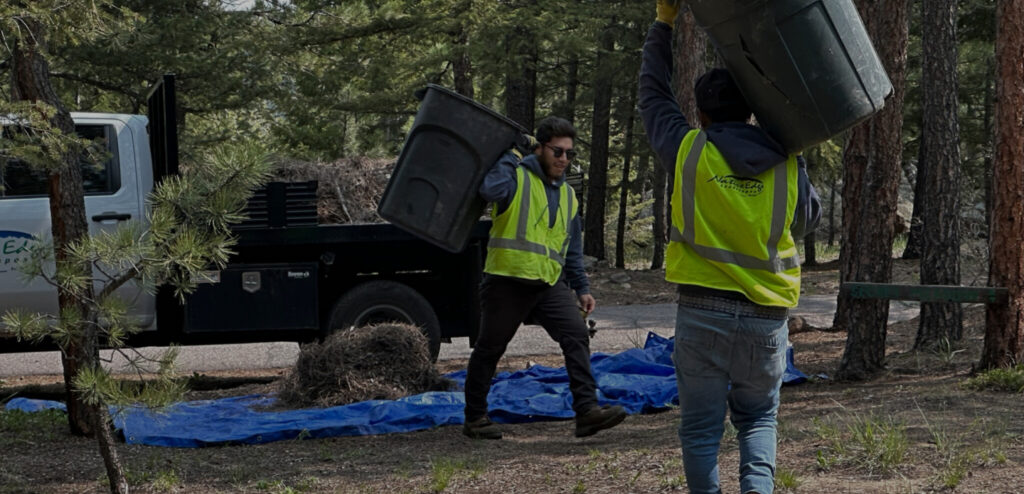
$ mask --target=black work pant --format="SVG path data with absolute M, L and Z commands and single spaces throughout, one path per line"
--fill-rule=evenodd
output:
M 469 361 L 465 386 L 465 416 L 468 421 L 477 419 L 487 413 L 487 397 L 497 365 L 518 328 L 526 320 L 539 323 L 560 346 L 565 359 L 574 410 L 578 416 L 597 405 L 596 384 L 590 366 L 589 332 L 578 308 L 575 294 L 563 280 L 553 286 L 524 283 L 513 278 L 487 275 L 481 286 L 481 321 L 480 332 Z

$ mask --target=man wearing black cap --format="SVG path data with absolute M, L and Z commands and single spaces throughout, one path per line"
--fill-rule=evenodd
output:
M 727 410 L 737 431 L 740 453 L 740 484 L 742 494 L 773 492 L 776 451 L 776 422 L 781 382 L 786 363 L 788 309 L 798 305 L 800 270 L 795 241 L 814 228 L 820 218 L 820 200 L 807 178 L 802 157 L 787 155 L 779 144 L 758 127 L 749 124 L 751 110 L 733 78 L 726 69 L 714 69 L 699 77 L 694 88 L 701 128 L 690 127 L 671 90 L 672 57 L 671 48 L 672 29 L 678 8 L 668 0 L 658 0 L 658 17 L 647 35 L 639 84 L 639 108 L 650 142 L 673 181 L 670 240 L 666 253 L 666 280 L 678 284 L 679 296 L 673 358 L 676 369 L 681 417 L 679 433 L 688 488 L 694 493 L 720 493 L 717 456 Z

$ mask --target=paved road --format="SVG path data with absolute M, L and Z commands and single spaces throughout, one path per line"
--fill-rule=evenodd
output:
M 674 330 L 675 304 L 654 304 L 650 305 L 602 306 L 592 315 L 598 330 L 591 344 L 593 352 L 615 353 L 626 349 L 642 346 L 648 332 L 653 332 L 663 336 L 671 336 Z M 295 343 L 279 342 L 271 343 L 182 347 L 177 363 L 179 370 L 190 372 L 288 367 L 294 364 L 299 348 Z M 62 373 L 57 351 L 13 354 L 0 354 L 0 377 L 57 374 Z M 539 326 L 524 326 L 517 334 L 509 346 L 507 356 L 539 355 L 559 353 L 558 347 Z M 810 325 L 829 327 L 835 310 L 835 296 L 802 296 L 800 306 L 791 312 L 804 317 Z M 467 338 L 460 338 L 449 344 L 442 344 L 440 360 L 468 358 L 470 351 Z M 890 306 L 890 323 L 916 317 L 919 311 L 917 303 L 893 301 Z M 143 348 L 142 352 L 152 355 L 159 351 Z M 118 366 L 121 361 L 115 358 L 113 365 Z

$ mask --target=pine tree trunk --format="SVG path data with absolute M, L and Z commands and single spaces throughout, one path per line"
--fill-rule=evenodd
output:
M 922 4 L 922 45 L 930 48 L 922 51 L 922 73 L 921 82 L 923 95 L 922 130 L 920 143 L 919 166 L 926 173 L 918 175 L 918 184 L 923 183 L 921 202 L 923 206 L 921 216 L 921 283 L 928 285 L 960 285 L 960 166 L 957 88 L 957 57 L 956 34 L 957 0 L 930 0 Z M 929 349 L 937 347 L 940 343 L 960 340 L 962 336 L 962 305 L 955 302 L 941 303 L 922 303 L 919 327 L 915 343 L 916 349 Z
M 630 188 L 630 178 L 634 129 L 636 98 L 636 92 L 632 91 L 629 100 L 629 108 L 626 120 L 626 130 L 624 150 L 624 162 L 620 187 L 620 193 L 617 223 L 616 248 L 616 258 L 615 263 L 616 267 L 621 269 L 625 267 L 624 255 L 624 248 L 628 199 Z
M 564 108 L 561 111 L 561 117 L 564 118 L 575 125 L 575 111 L 577 100 L 577 94 L 580 83 L 578 75 L 579 65 L 579 59 L 574 57 L 567 64 L 567 71 L 566 88 Z
M 110 417 L 108 411 L 102 407 L 97 407 L 94 426 L 97 440 L 107 473 L 111 494 L 128 494 L 129 486 L 116 445 L 110 426 Z
M 858 0 L 857 7 L 895 89 L 881 112 L 852 130 L 844 155 L 844 173 L 842 242 L 840 256 L 840 275 L 842 281 L 891 282 L 892 248 L 895 233 L 896 211 L 902 149 L 901 142 L 903 98 L 905 83 L 908 2 L 904 0 Z M 847 342 L 837 375 L 838 379 L 857 380 L 869 378 L 883 369 L 889 302 L 885 300 L 854 299 L 840 295 L 832 327 L 847 330 Z
M 111 486 L 113 493 L 128 493 L 128 487 L 112 435 L 106 424 L 109 417 L 103 405 L 88 405 L 71 384 L 81 370 L 95 368 L 100 365 L 96 327 L 97 318 L 85 301 L 93 298 L 92 285 L 88 284 L 82 290 L 74 291 L 58 286 L 58 300 L 61 311 L 76 310 L 82 315 L 83 322 L 73 329 L 71 338 L 61 352 L 67 398 L 67 408 L 70 431 L 76 435 L 96 435 Z M 88 234 L 84 201 L 84 191 L 79 160 L 81 151 L 72 146 L 60 151 L 61 165 L 48 176 L 48 187 L 52 236 L 58 269 L 67 269 L 91 278 L 91 267 L 86 263 L 76 263 L 69 254 L 69 247 Z M 22 18 L 26 35 L 12 44 L 11 73 L 12 100 L 22 100 L 47 103 L 56 110 L 50 122 L 65 135 L 75 135 L 74 123 L 68 111 L 55 92 L 50 79 L 49 65 L 44 56 L 46 33 L 35 20 Z
M 812 231 L 804 237 L 804 259 L 802 265 L 805 266 L 816 266 L 818 263 L 816 259 L 816 233 Z
M 57 265 L 72 269 L 86 276 L 92 276 L 89 264 L 72 265 L 68 252 L 69 246 L 89 233 L 85 215 L 84 194 L 79 158 L 80 151 L 72 148 L 61 152 L 61 166 L 49 175 L 48 183 L 51 229 Z M 50 122 L 65 135 L 74 135 L 74 124 L 68 111 L 57 96 L 50 80 L 49 65 L 43 55 L 46 34 L 35 20 L 25 18 L 26 35 L 13 44 L 11 71 L 12 77 L 12 101 L 24 100 L 47 103 L 57 109 Z M 67 408 L 71 432 L 76 435 L 92 435 L 94 422 L 91 409 L 83 403 L 79 394 L 73 390 L 71 382 L 81 369 L 99 366 L 97 336 L 92 324 L 83 324 L 73 335 L 61 355 L 68 398 Z M 92 289 L 90 285 L 81 293 L 74 293 L 65 288 L 58 287 L 59 306 L 62 311 L 72 309 L 88 317 L 89 311 L 83 301 L 92 298 Z
M 907 243 L 903 252 L 901 258 L 906 260 L 917 259 L 921 258 L 923 226 L 922 214 L 924 210 L 923 201 L 927 193 L 925 184 L 927 183 L 928 168 L 929 164 L 923 161 L 919 158 L 915 176 L 913 205 Z
M 609 156 L 610 109 L 613 90 L 614 70 L 610 60 L 614 49 L 614 32 L 615 18 L 600 32 L 597 54 L 597 68 L 594 81 L 594 97 L 589 176 L 589 186 L 587 192 L 587 214 L 585 218 L 584 253 L 600 260 L 606 259 L 604 236 L 604 229 L 607 194 L 607 172 Z
M 991 231 L 992 225 L 992 215 L 994 199 L 993 196 L 993 162 L 992 153 L 985 153 L 985 157 L 983 161 L 984 175 L 984 181 L 985 229 L 986 239 Z M 984 135 L 989 136 L 993 136 L 995 132 L 993 119 L 994 108 L 993 102 L 995 89 L 993 80 L 986 85 L 986 90 L 984 100 L 983 123 Z M 993 61 L 990 60 L 988 73 L 994 73 Z M 992 141 L 987 141 L 988 144 L 992 144 Z
M 674 92 L 682 110 L 691 126 L 696 128 L 700 124 L 695 100 L 694 87 L 697 78 L 706 71 L 705 59 L 707 47 L 707 36 L 697 24 L 691 12 L 684 6 L 682 12 L 677 16 L 676 27 L 674 31 L 676 47 L 676 59 L 674 65 Z
M 835 208 L 838 185 L 838 183 L 833 183 L 830 189 L 829 200 L 829 208 L 828 225 L 829 233 L 827 242 L 830 247 L 834 245 L 836 228 L 835 227 Z
M 1021 145 L 1024 139 L 1024 68 L 1020 55 L 1024 49 L 1024 0 L 997 0 L 996 75 L 996 95 L 995 122 L 996 130 L 993 178 L 993 204 L 990 252 L 989 286 L 1007 287 L 1010 299 L 1006 305 L 988 304 L 986 316 L 986 332 L 982 356 L 979 365 L 982 369 L 1009 367 L 1024 361 L 1024 241 L 1024 217 L 1021 213 L 1024 208 L 1024 149 Z
M 509 58 L 506 74 L 505 103 L 507 117 L 518 123 L 528 130 L 534 130 L 537 71 L 537 51 L 536 40 L 528 29 L 520 25 L 515 27 L 506 38 L 507 51 Z
M 471 58 L 469 52 L 469 42 L 468 35 L 465 25 L 460 25 L 458 31 L 452 34 L 453 50 L 452 64 L 454 88 L 456 92 L 472 99 L 475 93 L 472 72 L 472 67 Z

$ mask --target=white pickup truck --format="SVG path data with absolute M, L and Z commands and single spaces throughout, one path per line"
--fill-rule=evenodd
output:
M 416 324 L 424 330 L 435 358 L 442 340 L 459 337 L 475 338 L 479 324 L 478 287 L 486 245 L 488 223 L 478 223 L 465 250 L 452 254 L 388 224 L 318 225 L 316 218 L 316 182 L 300 183 L 272 183 L 255 194 L 247 209 L 250 219 L 237 226 L 237 251 L 225 269 L 215 272 L 181 305 L 165 289 L 151 296 L 130 282 L 117 293 L 132 303 L 131 313 L 142 329 L 129 342 L 134 345 L 195 344 L 270 341 L 312 341 L 337 328 L 394 320 Z M 145 221 L 146 197 L 161 176 L 177 172 L 172 80 L 166 81 L 150 100 L 150 117 L 136 115 L 72 113 L 78 131 L 83 137 L 105 141 L 110 158 L 101 165 L 83 164 L 86 216 L 92 233 L 114 229 L 123 221 Z M 18 161 L 0 162 L 0 314 L 13 307 L 56 314 L 57 291 L 41 278 L 26 282 L 18 267 L 39 237 L 50 236 L 50 218 L 44 176 Z M 0 330 L 0 351 L 24 351 L 41 349 L 5 336 Z

